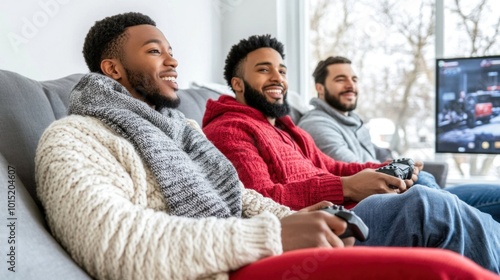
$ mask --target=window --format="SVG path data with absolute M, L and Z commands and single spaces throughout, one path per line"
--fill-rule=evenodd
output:
M 449 179 L 473 176 L 487 176 L 499 178 L 500 174 L 500 157 L 488 155 L 470 155 L 434 154 L 435 57 L 446 57 L 491 55 L 500 53 L 500 43 L 497 39 L 500 31 L 500 19 L 497 14 L 500 9 L 500 2 L 492 0 L 443 0 L 439 1 L 419 0 L 332 1 L 326 0 L 309 0 L 309 73 L 313 71 L 318 61 L 332 55 L 339 55 L 347 57 L 353 62 L 353 66 L 359 77 L 358 107 L 356 111 L 366 122 L 373 119 L 379 123 L 389 122 L 394 125 L 394 133 L 388 137 L 387 132 L 376 131 L 385 128 L 373 122 L 371 134 L 379 137 L 375 140 L 383 142 L 399 155 L 411 157 L 420 160 L 431 160 L 448 161 L 450 168 Z M 315 97 L 314 84 L 309 74 L 308 98 Z

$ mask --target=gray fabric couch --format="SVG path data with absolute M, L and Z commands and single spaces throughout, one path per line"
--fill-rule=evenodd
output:
M 68 103 L 68 94 L 71 88 L 78 80 L 81 75 L 74 75 L 53 81 L 41 82 L 32 80 L 12 72 L 0 70 L 0 174 L 2 199 L 6 193 L 16 198 L 13 203 L 8 203 L 3 198 L 0 204 L 0 215 L 2 222 L 12 217 L 17 220 L 8 220 L 15 222 L 15 232 L 0 230 L 0 240 L 6 240 L 13 235 L 15 241 L 14 248 L 15 256 L 14 260 L 15 272 L 4 269 L 3 264 L 0 273 L 0 279 L 91 279 L 78 265 L 77 266 L 65 251 L 52 236 L 46 224 L 35 194 L 34 159 L 37 143 L 44 130 L 51 122 L 66 115 L 66 107 Z M 3 256 L 8 248 L 6 243 L 2 242 L 0 246 L 0 251 Z M 7 184 L 9 175 L 13 178 L 14 194 L 11 185 Z M 8 208 L 12 209 L 12 215 Z

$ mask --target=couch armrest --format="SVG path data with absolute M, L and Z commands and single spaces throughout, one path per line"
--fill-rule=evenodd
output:
M 447 176 L 448 172 L 448 164 L 444 162 L 424 162 L 424 166 L 423 170 L 428 172 L 432 174 L 435 178 L 438 185 L 442 188 L 446 187 Z
M 389 148 L 382 148 L 375 145 L 374 146 L 377 160 L 381 162 L 385 162 L 385 161 L 394 159 L 394 156 L 392 152 Z
M 3 222 L 0 233 L 2 260 L 3 264 L 0 273 L 0 279 L 36 279 L 40 280 L 49 279 L 92 279 L 70 257 L 53 237 L 46 228 L 43 216 L 39 209 L 19 178 L 18 169 L 6 161 L 2 154 L 0 154 L 0 189 L 2 195 L 0 217 Z

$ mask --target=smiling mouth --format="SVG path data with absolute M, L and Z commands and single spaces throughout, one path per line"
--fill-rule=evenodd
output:
M 161 80 L 166 82 L 169 86 L 175 90 L 175 91 L 179 89 L 178 88 L 177 80 L 175 76 L 164 76 L 159 78 L 161 79 Z
M 278 100 L 283 98 L 284 94 L 282 89 L 268 89 L 270 90 L 265 90 L 266 95 L 267 95 L 272 98 Z
M 357 95 L 357 93 L 353 91 L 345 91 L 347 92 L 342 92 L 341 95 Z
M 167 76 L 165 77 L 161 77 L 161 80 L 175 82 L 176 84 L 176 77 L 171 76 Z

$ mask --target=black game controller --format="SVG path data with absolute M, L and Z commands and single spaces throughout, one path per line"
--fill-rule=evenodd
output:
M 323 208 L 322 210 L 341 218 L 347 222 L 347 228 L 343 234 L 338 237 L 341 238 L 345 238 L 353 236 L 360 241 L 366 241 L 368 237 L 369 231 L 368 227 L 364 223 L 354 212 L 346 209 L 342 206 L 332 205 L 334 206 Z
M 400 158 L 402 159 L 397 159 L 392 161 L 392 162 L 385 166 L 381 167 L 376 170 L 378 172 L 384 173 L 392 176 L 397 177 L 403 180 L 407 179 L 411 179 L 414 169 L 414 162 L 412 159 L 408 158 Z

